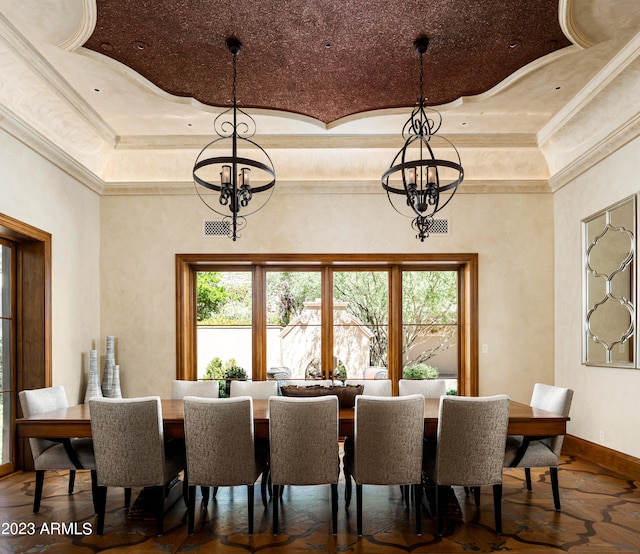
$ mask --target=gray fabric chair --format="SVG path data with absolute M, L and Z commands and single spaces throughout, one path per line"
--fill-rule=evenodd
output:
M 423 467 L 425 475 L 436 484 L 437 534 L 441 537 L 443 533 L 443 522 L 451 486 L 461 486 L 473 488 L 477 507 L 480 499 L 479 492 L 481 486 L 493 485 L 493 492 L 496 534 L 502 534 L 501 504 L 502 500 L 502 468 L 509 416 L 509 398 L 506 394 L 486 397 L 472 397 L 442 396 L 440 402 L 437 436 L 437 443 L 426 449 Z
M 33 512 L 37 513 L 40 507 L 43 489 L 45 470 L 69 470 L 69 482 L 68 493 L 73 494 L 76 470 L 81 469 L 91 470 L 92 486 L 95 490 L 95 462 L 92 439 L 80 438 L 54 440 L 35 438 L 28 438 L 33 457 L 36 475 Z M 18 395 L 23 414 L 26 417 L 68 407 L 68 402 L 63 386 L 58 386 L 40 389 L 20 391 Z
M 362 395 L 356 398 L 353 444 L 345 444 L 344 464 L 347 508 L 351 498 L 351 476 L 355 480 L 356 486 L 357 516 L 357 535 L 362 536 L 362 485 L 409 485 L 413 487 L 415 498 L 415 513 L 416 533 L 421 536 L 422 449 L 424 430 L 424 399 L 420 394 L 402 397 L 378 397 Z
M 159 396 L 127 399 L 97 398 L 89 399 L 91 426 L 94 445 L 97 478 L 98 506 L 97 535 L 103 534 L 106 507 L 107 487 L 123 487 L 130 490 L 131 487 L 149 487 L 149 491 L 153 496 L 153 504 L 156 510 L 157 535 L 162 535 L 163 531 L 164 501 L 166 496 L 166 485 L 172 482 L 186 466 L 184 450 L 180 445 L 173 447 L 168 442 L 166 449 L 163 434 L 162 410 Z M 128 497 L 124 502 L 128 507 Z
M 364 385 L 364 389 L 363 394 L 370 396 L 381 396 L 388 397 L 392 396 L 392 384 L 390 379 L 380 379 L 376 380 L 372 379 L 345 379 L 345 385 Z
M 171 398 L 175 400 L 180 400 L 187 396 L 193 396 L 211 398 L 219 398 L 219 386 L 218 381 L 214 380 L 206 381 L 174 380 L 172 383 L 172 391 Z
M 439 398 L 444 395 L 446 395 L 446 383 L 444 379 L 400 379 L 398 383 L 399 385 L 399 395 L 402 396 L 413 394 L 420 394 L 426 398 Z
M 270 464 L 273 487 L 273 533 L 278 535 L 278 505 L 280 498 L 280 490 L 283 485 L 308 485 L 331 484 L 332 530 L 337 535 L 337 518 L 339 466 L 338 423 L 338 399 L 334 395 L 318 397 L 270 397 L 269 402 L 269 416 Z
M 194 533 L 195 486 L 211 487 L 247 485 L 248 495 L 248 533 L 253 535 L 254 503 L 254 484 L 257 479 L 268 468 L 268 451 L 256 447 L 254 440 L 254 432 L 252 399 L 248 396 L 220 399 L 210 399 L 187 396 L 184 400 L 184 419 L 187 460 L 187 467 L 189 478 L 188 525 L 189 535 Z M 268 502 L 263 498 L 265 509 Z
M 519 467 L 525 469 L 526 484 L 528 491 L 532 491 L 531 475 L 530 468 L 549 468 L 555 509 L 559 511 L 561 507 L 559 492 L 558 472 L 559 458 L 561 453 L 564 436 L 560 435 L 551 438 L 535 437 L 508 436 L 507 441 L 504 462 L 505 467 Z M 574 390 L 538 383 L 534 387 L 530 403 L 532 407 L 565 416 L 569 415 Z
M 171 398 L 174 400 L 181 400 L 186 396 L 193 396 L 207 398 L 219 398 L 219 385 L 217 380 L 198 381 L 184 380 L 174 380 L 172 383 L 172 394 Z M 207 507 L 210 495 L 209 491 L 209 487 L 201 487 L 201 491 L 203 500 L 203 506 Z M 186 504 L 188 504 L 188 492 L 187 488 L 188 476 L 185 475 L 184 484 L 183 497 Z M 181 439 L 174 439 L 171 441 L 177 443 L 173 446 L 177 447 L 177 444 L 181 444 L 184 450 L 184 441 Z M 214 488 L 213 498 L 217 493 L 217 489 Z
M 268 399 L 272 396 L 278 396 L 278 384 L 276 380 L 262 381 L 252 381 L 232 380 L 230 386 L 230 397 L 245 396 L 249 396 L 253 399 Z

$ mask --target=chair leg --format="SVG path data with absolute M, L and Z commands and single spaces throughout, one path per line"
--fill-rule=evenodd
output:
M 188 534 L 191 535 L 194 533 L 195 506 L 196 486 L 188 486 L 188 500 L 187 504 L 188 514 Z
M 40 506 L 42 496 L 45 470 L 37 470 L 36 473 L 35 488 L 34 497 L 33 512 L 38 513 Z
M 126 510 L 128 510 L 130 506 L 131 500 L 131 491 L 132 491 L 131 487 L 126 487 L 124 490 L 124 506 Z
M 272 485 L 273 489 L 272 499 L 273 501 L 273 510 L 272 531 L 273 535 L 278 535 L 278 514 L 280 495 L 280 491 L 281 485 L 276 485 Z
M 268 506 L 268 486 L 269 466 L 266 466 L 262 473 L 261 484 L 261 494 L 263 505 L 266 509 Z
M 560 511 L 561 507 L 559 491 L 558 468 L 556 467 L 550 467 L 550 473 L 552 488 L 554 502 L 554 506 L 556 511 Z
M 421 507 L 422 487 L 421 483 L 413 485 L 414 497 L 415 512 L 416 532 L 418 536 L 422 536 L 422 530 Z
M 165 495 L 165 486 L 159 486 L 157 487 L 153 487 L 153 496 L 155 496 L 155 511 L 157 530 L 157 535 L 162 537 L 163 533 L 164 505 Z
M 106 509 L 107 491 L 107 487 L 99 486 L 97 488 L 97 535 L 102 535 L 104 531 L 104 526 Z
M 254 485 L 252 484 L 247 486 L 248 506 L 248 534 L 251 535 L 253 534 L 254 517 Z
M 92 497 L 94 509 L 94 513 L 97 514 L 98 512 L 98 502 L 99 494 L 97 482 L 97 474 L 96 470 L 91 470 L 90 474 L 91 476 L 92 493 Z
M 189 485 L 188 472 L 186 468 L 183 473 L 182 490 L 182 494 L 184 503 L 188 508 L 188 491 Z
M 200 488 L 202 496 L 202 500 L 203 508 L 207 508 L 209 500 L 210 494 L 210 487 L 201 486 Z
M 526 468 L 524 469 L 525 473 L 526 487 L 528 491 L 532 491 L 531 473 L 530 468 Z
M 345 465 L 344 469 L 345 481 L 345 508 L 349 507 L 352 495 L 352 482 L 351 475 Z
M 72 495 L 74 491 L 75 480 L 76 476 L 76 471 L 74 470 L 70 470 L 69 473 L 68 494 Z
M 400 486 L 401 492 L 401 494 L 405 501 L 405 505 L 408 510 L 410 507 L 411 496 L 410 489 L 411 491 L 410 485 L 402 485 Z
M 213 487 L 212 501 L 213 500 L 215 501 L 219 488 L 219 487 L 215 486 L 217 487 Z
M 444 524 L 444 514 L 446 511 L 448 503 L 448 499 L 450 488 L 450 486 L 444 485 L 436 485 L 436 500 L 437 522 L 437 536 L 443 536 Z
M 363 492 L 361 484 L 356 483 L 356 494 L 357 516 L 357 536 L 362 536 L 362 526 L 363 528 L 362 521 L 362 492 Z
M 331 484 L 331 496 L 332 518 L 332 527 L 333 535 L 337 535 L 337 530 L 338 508 L 338 486 L 336 482 L 335 484 Z
M 494 508 L 496 533 L 498 535 L 502 535 L 502 513 L 501 509 L 502 501 L 502 484 L 494 484 L 493 488 Z
M 481 491 L 481 487 L 477 486 L 479 487 L 473 487 L 474 499 L 475 504 L 476 508 L 479 508 L 480 506 Z

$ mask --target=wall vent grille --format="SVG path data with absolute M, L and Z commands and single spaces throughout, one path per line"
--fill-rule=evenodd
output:
M 230 222 L 225 220 L 203 220 L 203 237 L 212 237 L 217 238 L 224 237 L 228 237 L 230 233 Z
M 449 235 L 449 219 L 433 219 L 432 226 L 428 233 L 431 235 Z

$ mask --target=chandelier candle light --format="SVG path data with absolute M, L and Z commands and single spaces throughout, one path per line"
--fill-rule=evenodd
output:
M 229 227 L 229 235 L 234 241 L 240 236 L 238 232 L 246 226 L 245 217 L 254 213 L 263 207 L 269 200 L 276 182 L 276 177 L 271 160 L 266 152 L 250 138 L 255 135 L 256 127 L 255 120 L 238 107 L 236 92 L 237 84 L 237 57 L 242 48 L 242 44 L 238 39 L 231 37 L 226 40 L 227 47 L 233 57 L 233 106 L 219 114 L 214 121 L 214 129 L 218 137 L 203 148 L 196 160 L 193 170 L 194 186 L 201 200 L 213 211 L 223 216 Z M 217 155 L 209 157 L 213 150 L 229 147 L 230 142 L 231 155 L 221 156 Z M 216 203 L 205 196 L 206 191 L 201 191 L 201 187 L 219 193 Z M 246 149 L 260 159 L 255 160 L 240 154 L 240 149 Z M 258 193 L 270 191 L 268 196 L 255 202 L 254 198 Z M 256 175 L 251 175 L 251 169 L 256 170 Z M 252 182 L 260 184 L 253 187 Z
M 437 158 L 433 150 L 431 141 L 436 135 L 442 123 L 442 118 L 439 112 L 426 106 L 424 91 L 423 56 L 429 46 L 429 40 L 425 37 L 420 37 L 414 43 L 413 48 L 419 56 L 420 70 L 420 95 L 418 101 L 402 131 L 404 145 L 394 158 L 389 169 L 384 172 L 381 181 L 391 204 L 401 214 L 413 218 L 412 227 L 417 233 L 416 237 L 423 241 L 428 237 L 433 224 L 433 216 L 449 203 L 464 177 L 464 173 L 458 151 L 452 143 L 442 136 L 438 136 L 438 141 L 444 141 L 445 145 L 453 149 L 454 155 L 451 160 Z M 393 201 L 397 195 L 403 196 L 403 202 Z M 402 181 L 402 188 L 398 180 L 400 176 Z M 395 183 L 390 182 L 392 178 L 396 179 Z

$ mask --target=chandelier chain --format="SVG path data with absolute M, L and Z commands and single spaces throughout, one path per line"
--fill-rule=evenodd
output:
M 236 106 L 237 102 L 237 93 L 236 95 L 237 87 L 237 53 L 233 53 L 233 86 L 232 84 L 233 91 L 233 105 Z
M 421 52 L 419 53 L 420 75 L 420 99 L 419 101 L 421 105 L 423 104 L 425 96 L 424 95 L 424 76 L 423 57 L 423 53 Z

